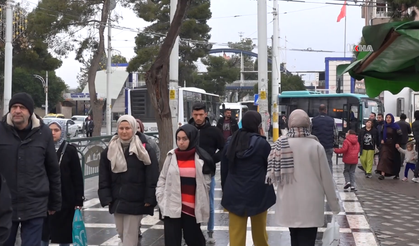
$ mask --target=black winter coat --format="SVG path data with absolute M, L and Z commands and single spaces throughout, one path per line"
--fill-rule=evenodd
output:
M 224 147 L 225 142 L 223 134 L 221 130 L 215 126 L 211 126 L 208 117 L 205 122 L 202 126 L 196 126 L 192 117 L 188 123 L 194 125 L 199 131 L 199 147 L 205 150 L 212 157 L 215 164 L 221 161 L 222 152 Z
M 2 175 L 0 175 L 0 245 L 4 245 L 2 244 L 8 239 L 10 232 L 10 231 L 12 224 L 12 214 L 11 197 L 6 181 Z
M 155 152 L 148 143 L 145 137 L 141 136 L 140 140 L 146 144 L 146 149 L 149 154 L 151 162 L 151 165 L 146 165 L 142 162 L 134 155 L 129 155 L 128 148 L 125 152 L 125 156 L 127 163 L 127 171 L 122 173 L 113 173 L 111 169 L 111 163 L 107 157 L 108 147 L 102 152 L 99 167 L 99 188 L 98 193 L 101 204 L 103 207 L 109 205 L 109 211 L 111 214 L 115 213 L 133 215 L 141 215 L 143 214 L 154 215 L 154 208 L 157 204 L 155 194 L 155 190 L 159 174 L 159 166 Z M 145 207 L 146 202 L 152 205 L 151 206 Z
M 7 113 L 0 124 L 0 153 L 3 163 L 0 167 L 0 171 L 6 179 L 12 196 L 13 221 L 25 221 L 35 218 L 46 217 L 47 210 L 58 211 L 61 209 L 61 190 L 60 173 L 54 144 L 51 131 L 48 126 L 43 123 L 41 119 L 34 114 L 31 118 L 32 127 L 29 133 L 24 140 L 21 140 L 11 122 L 11 118 Z
M 235 118 L 230 118 L 231 134 L 232 135 L 233 135 L 235 131 L 236 132 L 239 128 L 238 124 Z M 225 117 L 223 117 L 219 119 L 217 123 L 217 128 L 221 130 L 221 132 L 223 132 L 223 128 Z
M 221 204 L 226 210 L 239 216 L 253 216 L 261 213 L 265 211 L 275 204 L 276 197 L 273 185 L 264 184 L 267 172 L 268 158 L 271 150 L 271 146 L 266 140 L 266 138 L 258 134 L 254 133 L 250 138 L 249 148 L 241 154 L 236 154 L 234 167 L 229 167 L 229 161 L 226 154 L 231 138 L 228 140 L 223 152 L 223 158 L 221 162 L 221 182 L 223 194 Z
M 83 206 L 84 194 L 83 176 L 80 161 L 76 147 L 68 143 L 67 146 L 62 157 L 60 165 L 61 176 L 62 210 L 46 218 L 43 229 L 43 240 L 48 241 L 50 238 L 53 243 L 72 243 L 72 223 L 76 206 Z M 57 157 L 59 161 L 66 142 L 64 140 L 57 152 Z

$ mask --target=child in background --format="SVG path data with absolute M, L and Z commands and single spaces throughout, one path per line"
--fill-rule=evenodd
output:
M 404 160 L 403 165 L 405 165 L 404 178 L 403 177 L 402 181 L 407 181 L 408 177 L 408 173 L 410 169 L 411 170 L 414 172 L 415 168 L 415 162 L 417 161 L 418 157 L 418 155 L 414 148 L 414 144 L 410 142 L 406 144 L 406 150 L 405 150 L 400 147 L 397 148 L 399 152 L 404 154 L 405 156 Z
M 351 191 L 356 191 L 355 184 L 355 172 L 358 162 L 358 156 L 360 149 L 360 145 L 358 141 L 358 138 L 354 130 L 349 130 L 346 134 L 346 139 L 344 140 L 342 148 L 338 149 L 339 148 L 334 148 L 334 152 L 338 154 L 343 154 L 344 169 L 343 173 L 345 178 L 346 185 L 345 183 L 344 189 L 346 192 L 350 188 Z

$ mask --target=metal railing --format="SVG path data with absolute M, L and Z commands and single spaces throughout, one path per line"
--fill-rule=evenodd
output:
M 81 165 L 84 178 L 85 179 L 99 175 L 99 171 L 100 155 L 105 149 L 108 145 L 110 140 L 114 135 L 104 135 L 106 136 L 88 137 L 67 138 L 68 143 L 76 147 L 79 155 Z M 158 140 L 158 132 L 157 131 L 153 132 L 145 132 L 145 134 L 153 137 Z

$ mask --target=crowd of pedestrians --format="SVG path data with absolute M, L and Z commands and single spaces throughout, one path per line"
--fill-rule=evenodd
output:
M 222 197 L 221 204 L 229 216 L 229 245 L 246 246 L 247 219 L 250 218 L 254 245 L 268 246 L 268 236 L 266 228 L 268 209 L 274 207 L 276 224 L 289 228 L 292 246 L 315 246 L 318 227 L 324 226 L 325 197 L 334 215 L 339 213 L 341 208 L 333 179 L 333 153 L 343 154 L 345 184 L 344 189 L 348 191 L 356 191 L 355 172 L 359 159 L 366 178 L 372 178 L 374 163 L 380 181 L 390 176 L 398 180 L 401 167 L 405 167 L 403 181 L 407 180 L 409 170 L 414 172 L 413 182 L 418 182 L 417 147 L 407 139 L 411 132 L 419 141 L 419 111 L 414 113 L 416 119 L 411 128 L 403 113 L 400 118 L 396 123 L 393 115 L 371 114 L 364 127 L 357 132 L 352 129 L 347 132 L 342 147 L 339 149 L 337 128 L 334 119 L 327 115 L 327 105 L 320 105 L 318 115 L 311 120 L 304 110 L 297 109 L 281 119 L 281 137 L 272 145 L 268 142 L 263 128 L 261 115 L 255 111 L 248 111 L 243 115 L 240 128 L 228 108 L 215 127 L 208 120 L 205 104 L 197 102 L 192 108 L 192 117 L 188 123 L 179 127 L 174 135 L 177 147 L 163 154 L 154 140 L 144 134 L 144 127 L 141 120 L 128 115 L 120 116 L 117 122 L 117 131 L 100 157 L 98 192 L 100 203 L 113 214 L 117 232 L 123 246 L 136 246 L 141 236 L 141 220 L 144 215 L 153 215 L 157 204 L 164 222 L 164 235 L 165 245 L 180 246 L 184 243 L 190 246 L 202 246 L 215 243 L 214 234 L 214 202 L 216 163 L 220 163 Z M 52 120 L 47 126 L 34 112 L 34 102 L 29 94 L 17 93 L 11 98 L 9 111 L 0 122 L 0 154 L 10 165 L 0 165 L 0 245 L 14 246 L 18 229 L 21 228 L 22 246 L 47 246 L 50 242 L 65 246 L 72 244 L 72 221 L 76 210 L 83 207 L 84 196 L 83 177 L 79 158 L 76 148 L 65 140 L 66 125 Z M 160 171 L 159 166 L 160 154 L 164 160 Z M 201 224 L 206 224 L 206 234 L 201 229 Z

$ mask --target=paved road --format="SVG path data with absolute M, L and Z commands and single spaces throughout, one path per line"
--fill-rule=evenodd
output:
M 394 180 L 389 177 L 384 180 L 378 180 L 378 175 L 373 175 L 373 179 L 366 179 L 362 171 L 357 169 L 357 180 L 359 188 L 357 195 L 363 207 L 366 212 L 367 218 L 381 245 L 400 245 L 419 246 L 419 205 L 418 201 L 419 197 L 419 185 L 410 181 L 413 176 L 413 172 L 409 173 L 409 181 L 405 182 L 398 180 Z M 404 166 L 400 174 L 401 178 L 404 174 Z
M 118 245 L 119 240 L 115 228 L 113 216 L 108 213 L 106 208 L 101 208 L 97 195 L 97 177 L 86 179 L 86 189 L 85 193 L 88 200 L 85 203 L 84 217 L 87 229 L 89 245 Z M 355 193 L 351 193 L 339 192 L 342 199 L 342 212 L 338 216 L 338 220 L 341 227 L 341 246 L 373 246 L 378 245 L 370 228 L 369 223 L 365 216 L 364 211 Z M 142 226 L 143 237 L 138 245 L 147 246 L 164 246 L 163 231 L 163 224 L 158 218 L 158 212 L 153 216 L 148 216 L 143 219 L 143 228 Z M 216 175 L 217 182 L 215 200 L 216 218 L 214 238 L 215 237 L 217 246 L 228 246 L 228 214 L 224 212 L 220 204 L 221 200 L 221 192 L 219 174 Z M 290 245 L 290 240 L 288 228 L 279 227 L 273 222 L 274 212 L 272 209 L 268 215 L 268 223 L 267 227 L 268 231 L 270 245 Z M 331 221 L 332 214 L 326 205 L 325 219 L 325 223 L 323 227 L 319 229 L 316 246 L 321 246 L 322 233 L 325 229 L 327 222 Z M 342 165 L 336 166 L 334 176 L 340 192 L 344 184 L 342 172 Z M 249 223 L 248 231 L 247 246 L 253 245 L 250 230 L 250 225 Z M 203 230 L 206 230 L 206 226 L 203 226 Z

